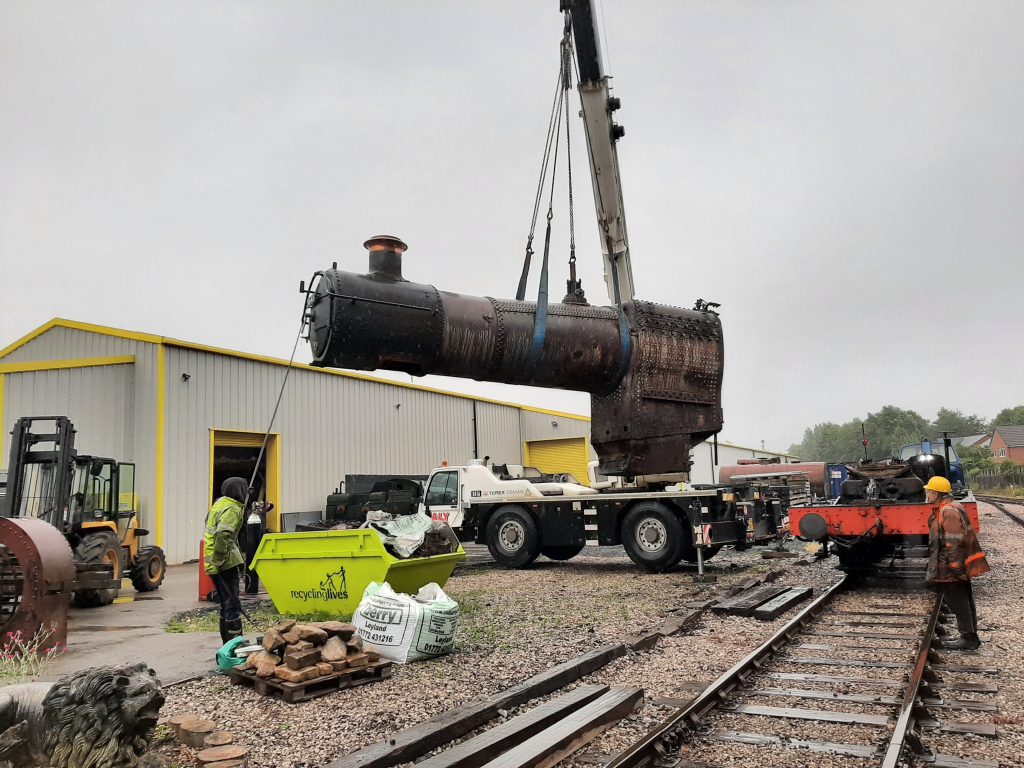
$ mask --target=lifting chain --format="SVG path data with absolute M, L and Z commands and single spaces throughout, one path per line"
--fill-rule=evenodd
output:
M 553 215 L 553 201 L 559 141 L 564 110 L 564 119 L 566 135 L 566 155 L 568 182 L 569 228 L 569 278 L 567 282 L 567 293 L 563 301 L 567 303 L 587 304 L 581 281 L 577 278 L 576 268 L 573 176 L 571 157 L 571 121 L 569 92 L 573 86 L 574 53 L 571 30 L 571 15 L 567 10 L 564 15 L 565 22 L 560 47 L 559 71 L 547 129 L 545 144 L 525 251 L 523 267 L 515 298 L 520 301 L 525 300 L 528 279 L 534 253 L 533 245 L 539 212 L 549 171 L 551 180 L 544 259 L 541 270 L 542 291 L 546 300 L 548 253 L 550 245 L 550 232 Z M 542 303 L 539 296 L 538 304 Z
M 524 263 L 516 295 L 518 301 L 524 301 L 532 258 L 534 251 L 532 246 L 546 179 L 556 134 L 555 127 L 560 118 L 561 102 L 563 96 L 561 64 L 560 67 L 548 125 L 541 167 L 532 214 L 531 223 L 525 253 Z
M 571 120 L 568 94 L 572 90 L 573 78 L 573 50 L 571 32 L 571 16 L 567 10 L 565 14 L 566 22 L 561 48 L 562 52 L 562 88 L 564 95 L 566 142 L 566 158 L 568 181 L 568 210 L 570 243 L 569 256 L 569 275 L 566 294 L 563 303 L 587 304 L 581 281 L 577 278 L 576 267 L 574 216 L 573 178 L 571 156 Z

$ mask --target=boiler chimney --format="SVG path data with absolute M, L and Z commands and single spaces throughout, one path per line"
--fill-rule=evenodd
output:
M 409 247 L 400 239 L 390 235 L 377 235 L 364 242 L 364 246 L 369 252 L 369 273 L 376 278 L 393 281 L 404 281 L 402 273 L 402 255 Z

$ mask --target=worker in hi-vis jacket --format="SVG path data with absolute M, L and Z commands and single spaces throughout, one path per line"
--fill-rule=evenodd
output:
M 933 476 L 925 486 L 927 501 L 934 506 L 929 521 L 929 556 L 926 581 L 941 594 L 945 603 L 955 614 L 960 634 L 958 640 L 942 643 L 946 648 L 972 650 L 981 646 L 977 631 L 977 613 L 970 579 L 988 572 L 990 568 L 978 540 L 977 534 L 964 509 L 951 495 L 952 491 L 950 482 L 945 477 Z

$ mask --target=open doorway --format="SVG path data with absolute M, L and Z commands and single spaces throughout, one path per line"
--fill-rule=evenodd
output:
M 219 497 L 221 485 L 227 478 L 234 476 L 242 477 L 248 482 L 252 477 L 264 438 L 263 433 L 258 433 L 228 430 L 211 430 L 210 459 L 210 482 L 209 491 L 211 504 Z M 280 531 L 280 510 L 279 506 L 280 490 L 280 436 L 272 433 L 268 438 L 266 448 L 260 461 L 254 485 L 254 499 L 274 503 L 274 508 L 267 517 L 267 530 Z

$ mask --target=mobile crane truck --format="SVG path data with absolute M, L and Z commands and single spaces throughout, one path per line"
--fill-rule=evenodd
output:
M 575 249 L 571 215 L 568 292 L 560 303 L 549 302 L 547 277 L 552 209 L 549 205 L 537 302 L 524 300 L 535 235 L 531 229 L 515 301 L 455 294 L 404 278 L 401 257 L 408 246 L 395 236 L 368 239 L 369 274 L 358 274 L 333 267 L 315 273 L 308 287 L 303 283 L 306 328 L 315 366 L 368 370 L 389 369 L 416 375 L 435 374 L 506 383 L 586 391 L 591 394 L 592 440 L 603 476 L 686 478 L 693 446 L 717 434 L 722 428 L 721 387 L 723 368 L 722 326 L 714 304 L 698 299 L 691 310 L 635 299 L 616 145 L 626 131 L 612 119 L 621 102 L 611 94 L 603 64 L 591 0 L 562 0 L 561 91 L 553 106 L 543 168 L 555 168 L 563 109 L 568 144 L 573 63 L 577 65 L 579 94 L 610 307 L 591 306 L 575 273 Z M 464 534 L 486 542 L 498 561 L 516 568 L 527 564 L 540 553 L 563 558 L 574 556 L 586 543 L 623 544 L 636 562 L 654 571 L 670 568 L 682 558 L 699 558 L 724 544 L 743 544 L 756 535 L 756 522 L 741 513 L 731 490 L 714 488 L 671 492 L 653 485 L 630 492 L 601 494 L 539 487 L 524 480 L 501 481 L 482 463 L 435 470 L 428 482 L 423 511 L 458 523 Z M 542 171 L 538 202 L 547 177 Z

